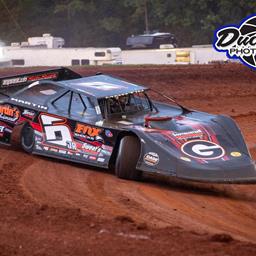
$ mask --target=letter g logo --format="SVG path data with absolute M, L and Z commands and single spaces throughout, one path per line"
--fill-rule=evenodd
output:
M 212 160 L 220 158 L 224 156 L 225 154 L 225 150 L 219 145 L 213 142 L 202 140 L 194 140 L 186 142 L 182 145 L 181 150 L 183 153 L 193 158 L 209 160 Z

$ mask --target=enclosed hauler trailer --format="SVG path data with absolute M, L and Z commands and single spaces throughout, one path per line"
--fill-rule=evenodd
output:
M 12 47 L 3 47 L 3 53 L 4 57 L 12 60 L 12 65 L 15 66 L 69 66 L 92 65 L 117 64 L 122 64 L 121 48 L 56 48 L 49 49 L 47 48 L 32 48 L 16 47 L 10 46 Z

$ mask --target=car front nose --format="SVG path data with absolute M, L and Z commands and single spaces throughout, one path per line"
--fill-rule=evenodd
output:
M 177 168 L 177 177 L 180 178 L 197 181 L 203 182 L 224 183 L 256 183 L 256 166 L 255 161 L 253 161 L 248 157 L 244 157 L 243 160 L 222 161 L 211 163 L 199 164 L 201 163 L 193 162 L 179 161 Z

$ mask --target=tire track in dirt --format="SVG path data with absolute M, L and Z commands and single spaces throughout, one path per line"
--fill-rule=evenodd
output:
M 190 183 L 180 183 L 176 181 L 154 183 L 154 178 L 147 178 L 145 182 L 140 183 L 136 182 L 120 180 L 113 175 L 97 170 L 87 170 L 82 166 L 65 163 L 62 164 L 46 158 L 35 157 L 33 164 L 26 168 L 22 181 L 24 192 L 34 201 L 39 204 L 46 204 L 52 206 L 58 206 L 74 208 L 78 208 L 87 213 L 94 214 L 101 217 L 113 219 L 119 216 L 129 216 L 137 222 L 142 223 L 157 227 L 178 226 L 201 233 L 206 232 L 226 232 L 241 240 L 247 240 L 256 242 L 256 190 L 255 186 L 217 185 L 196 184 L 192 186 Z

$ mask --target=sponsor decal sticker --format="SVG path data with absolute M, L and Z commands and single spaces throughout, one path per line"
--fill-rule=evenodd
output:
M 10 85 L 15 84 L 23 83 L 27 81 L 27 77 L 16 77 L 18 78 L 14 78 L 6 79 L 2 81 L 2 86 L 0 87 L 5 87 Z
M 19 77 L 6 79 L 3 80 L 2 83 L 1 87 L 5 87 L 13 85 L 20 84 L 28 82 L 43 80 L 48 79 L 55 79 L 59 76 L 58 75 L 57 73 L 50 73 L 46 74 L 42 74 L 30 76 Z
M 181 150 L 183 153 L 193 158 L 209 160 L 212 160 L 222 158 L 225 154 L 225 150 L 219 145 L 213 142 L 204 140 L 193 140 L 187 142 L 182 145 Z
M 236 157 L 240 157 L 241 155 L 241 153 L 239 152 L 231 152 L 231 154 L 230 152 L 231 156 Z
M 90 137 L 94 137 L 99 136 L 100 132 L 101 134 L 101 129 L 95 127 L 91 127 L 91 126 L 78 123 L 76 125 L 75 132 L 79 134 L 82 134 L 90 136 Z
M 67 154 L 67 151 L 65 150 L 59 149 L 59 153 L 62 154 Z
M 214 46 L 217 51 L 222 52 L 226 52 L 227 57 L 231 59 L 238 59 L 244 64 L 256 70 L 256 15 L 245 18 L 239 25 L 231 25 L 225 26 L 219 29 L 215 33 L 215 37 Z
M 10 128 L 3 125 L 1 125 L 0 128 L 0 137 L 3 137 L 5 132 L 10 133 L 12 133 L 12 130 Z
M 11 105 L 0 105 L 0 119 L 9 121 L 14 122 L 19 119 L 20 115 L 20 110 L 19 112 L 18 108 L 10 106 Z
M 41 146 L 37 144 L 36 145 L 36 149 L 42 151 L 43 150 Z
M 105 135 L 110 138 L 113 137 L 113 133 L 109 130 L 105 130 Z
M 159 157 L 157 153 L 153 152 L 150 152 L 144 155 L 144 161 L 147 165 L 154 166 L 158 164 L 159 162 Z
M 31 110 L 25 109 L 24 110 L 22 113 L 22 115 L 32 119 L 33 117 L 34 119 L 35 113 L 35 112 Z
M 50 151 L 57 153 L 58 151 L 58 149 L 54 148 L 50 148 Z
M 98 115 L 101 114 L 101 111 L 99 106 L 97 106 L 99 105 L 95 106 L 95 110 Z
M 82 149 L 86 149 L 85 150 L 90 152 L 93 153 L 99 153 L 101 151 L 101 147 L 96 146 L 89 144 L 85 143 L 82 145 Z
M 97 161 L 102 163 L 105 162 L 105 158 L 98 158 Z
M 191 162 L 191 159 L 190 159 L 186 157 L 180 157 L 180 159 L 187 162 Z
M 34 75 L 27 78 L 27 81 L 36 81 L 50 79 L 56 79 L 58 77 L 58 73 L 48 73 L 46 74 Z
M 72 150 L 76 150 L 77 149 L 76 144 L 75 142 L 71 141 L 66 141 L 66 145 L 68 149 Z
M 0 126 L 0 133 L 4 133 L 5 127 L 6 126 Z
M 202 138 L 203 136 L 203 132 L 199 129 L 194 131 L 180 132 L 174 132 L 171 134 L 179 140 L 183 140 L 183 139 L 185 140 L 193 138 Z
M 37 142 L 41 142 L 42 140 L 42 138 L 38 136 L 35 136 L 35 141 Z

